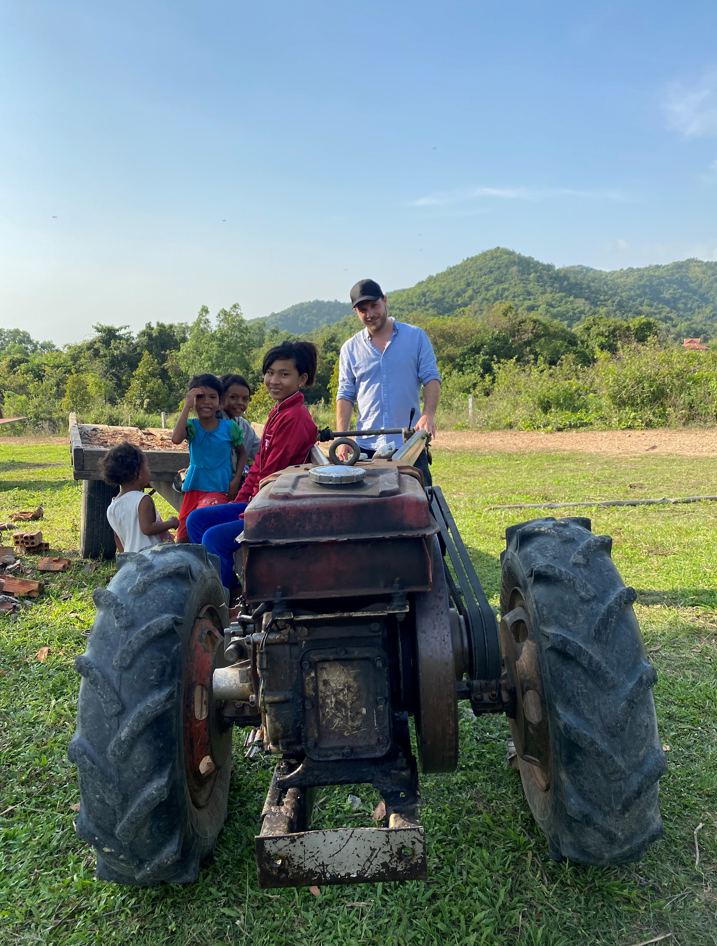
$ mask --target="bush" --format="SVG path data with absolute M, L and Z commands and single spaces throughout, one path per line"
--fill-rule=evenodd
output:
M 475 399 L 474 426 L 486 429 L 512 429 L 561 430 L 592 426 L 615 428 L 642 428 L 668 425 L 681 426 L 690 423 L 714 423 L 717 418 L 717 353 L 688 351 L 675 347 L 664 348 L 654 339 L 645 345 L 620 347 L 614 356 L 601 352 L 595 364 L 587 368 L 568 357 L 555 366 L 541 364 L 521 365 L 514 361 L 496 365 L 493 383 L 489 385 L 476 384 L 472 389 Z M 468 413 L 467 398 L 471 377 L 451 375 L 444 386 L 442 406 L 444 417 L 451 413 L 451 426 L 455 425 L 455 415 L 460 415 L 459 423 L 464 424 Z

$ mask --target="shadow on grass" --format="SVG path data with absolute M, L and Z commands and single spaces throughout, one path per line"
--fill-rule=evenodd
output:
M 0 494 L 12 490 L 26 490 L 34 492 L 47 491 L 57 491 L 65 489 L 73 481 L 65 479 L 57 479 L 55 480 L 0 480 Z
M 0 473 L 11 472 L 18 470 L 30 470 L 47 469 L 60 467 L 66 465 L 62 463 L 53 463 L 35 462 L 14 460 L 0 461 Z
M 693 588 L 675 588 L 663 591 L 649 590 L 644 590 L 636 589 L 638 596 L 637 603 L 643 606 L 701 606 L 713 608 L 717 608 L 717 589 Z

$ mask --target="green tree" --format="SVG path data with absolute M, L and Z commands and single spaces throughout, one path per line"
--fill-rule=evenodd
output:
M 62 410 L 66 413 L 73 411 L 79 413 L 84 413 L 103 403 L 105 395 L 105 387 L 102 379 L 92 372 L 75 372 L 68 378 L 64 397 L 62 403 Z
M 157 360 L 151 355 L 149 351 L 145 350 L 139 365 L 133 374 L 124 401 L 131 407 L 156 413 L 165 410 L 172 410 L 174 406 L 170 392 L 160 375 L 160 366 Z
M 32 354 L 36 352 L 47 352 L 56 350 L 55 346 L 52 342 L 48 341 L 39 342 L 33 339 L 28 332 L 16 328 L 12 329 L 8 329 L 0 328 L 0 353 L 4 353 L 10 346 L 22 346 L 26 354 Z
M 97 323 L 93 327 L 95 335 L 79 344 L 68 347 L 80 371 L 88 371 L 96 374 L 103 380 L 106 392 L 110 400 L 117 401 L 121 399 L 126 391 L 132 375 L 138 366 L 141 356 L 134 336 L 127 326 L 118 327 Z
M 339 380 L 339 367 L 340 363 L 338 358 L 336 358 L 328 385 L 328 390 L 330 401 L 330 407 L 334 407 L 338 390 Z
M 180 346 L 176 361 L 187 376 L 197 373 L 210 372 L 219 375 L 230 372 L 248 373 L 251 369 L 254 334 L 244 319 L 239 304 L 235 304 L 228 309 L 221 309 L 217 314 L 215 327 L 212 326 L 208 308 L 203 305 L 196 319 L 189 328 L 187 340 Z
M 268 415 L 275 405 L 275 401 L 270 396 L 263 382 L 256 389 L 250 401 L 249 407 L 246 413 L 246 417 L 250 422 L 265 423 L 267 419 Z

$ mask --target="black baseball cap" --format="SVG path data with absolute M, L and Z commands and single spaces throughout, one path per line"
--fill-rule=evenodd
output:
M 353 309 L 362 302 L 367 301 L 375 301 L 384 297 L 384 293 L 378 283 L 371 279 L 363 279 L 356 283 L 351 290 L 350 296 Z

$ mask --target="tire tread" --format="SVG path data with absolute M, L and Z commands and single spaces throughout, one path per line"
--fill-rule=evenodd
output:
M 520 586 L 533 624 L 549 714 L 553 752 L 552 783 L 547 793 L 541 793 L 529 774 L 530 766 L 521 760 L 521 773 L 531 807 L 547 838 L 551 855 L 597 865 L 625 863 L 639 858 L 662 833 L 657 784 L 668 768 L 659 738 L 651 690 L 658 677 L 647 659 L 633 607 L 637 597 L 635 590 L 624 585 L 611 559 L 612 541 L 608 535 L 591 536 L 588 520 L 553 519 L 548 517 L 510 527 L 506 532 L 506 549 L 502 556 L 501 612 L 509 610 L 511 587 Z

